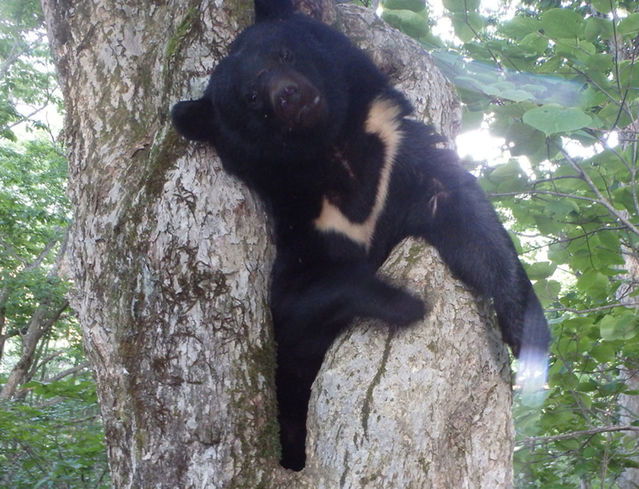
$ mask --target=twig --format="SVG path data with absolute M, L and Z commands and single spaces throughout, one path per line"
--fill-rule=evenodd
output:
M 639 432 L 639 426 L 625 425 L 621 425 L 617 426 L 607 426 L 595 428 L 587 430 L 577 431 L 566 433 L 559 435 L 549 436 L 529 437 L 515 442 L 518 445 L 528 445 L 533 446 L 537 444 L 542 444 L 576 438 L 583 436 L 592 436 L 603 433 L 627 431 Z
M 635 307 L 639 307 L 639 303 L 632 303 L 628 304 L 618 303 L 610 304 L 593 308 L 585 309 L 577 309 L 565 307 L 558 308 L 552 309 L 545 309 L 546 312 L 571 312 L 577 314 L 586 314 L 610 309 L 618 307 L 625 307 L 630 308 Z
M 620 211 L 616 210 L 612 204 L 608 201 L 590 177 L 566 151 L 561 146 L 557 145 L 556 146 L 578 175 L 586 182 L 593 192 L 598 198 L 596 202 L 605 207 L 609 212 L 611 214 L 625 225 L 634 233 L 639 236 L 639 229 L 624 216 Z

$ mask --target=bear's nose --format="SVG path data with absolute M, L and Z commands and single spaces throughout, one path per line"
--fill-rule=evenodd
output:
M 276 87 L 273 98 L 275 103 L 279 105 L 280 108 L 285 110 L 289 105 L 298 105 L 300 98 L 300 94 L 298 85 L 292 82 Z
M 299 129 L 312 127 L 326 114 L 326 105 L 318 90 L 300 73 L 290 70 L 275 70 L 270 72 L 265 84 L 271 109 L 276 120 L 287 130 Z

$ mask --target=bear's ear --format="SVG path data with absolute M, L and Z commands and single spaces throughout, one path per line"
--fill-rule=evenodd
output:
M 255 10 L 255 21 L 256 23 L 267 20 L 282 19 L 293 13 L 294 9 L 291 0 L 255 0 L 254 4 Z
M 211 141 L 213 136 L 214 124 L 214 109 L 210 101 L 206 98 L 202 98 L 197 100 L 182 101 L 175 104 L 171 110 L 171 116 L 173 124 L 179 134 L 189 140 L 202 141 Z

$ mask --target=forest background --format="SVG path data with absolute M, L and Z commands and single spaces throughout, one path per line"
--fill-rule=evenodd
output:
M 639 8 L 636 1 L 510 1 L 448 0 L 424 4 L 423 0 L 386 0 L 379 7 L 383 19 L 421 42 L 457 87 L 465 111 L 460 143 L 471 141 L 465 165 L 477 175 L 508 227 L 549 317 L 554 337 L 547 397 L 541 407 L 515 402 L 516 431 L 515 476 L 517 488 L 639 488 L 639 316 L 639 191 L 638 187 L 639 79 Z M 83 355 L 79 326 L 67 303 L 64 267 L 65 236 L 72 210 L 65 196 L 66 159 L 59 132 L 62 103 L 49 53 L 40 4 L 33 0 L 0 0 L 0 488 L 108 488 L 110 482 L 91 370 Z M 477 147 L 490 139 L 498 149 L 487 161 Z

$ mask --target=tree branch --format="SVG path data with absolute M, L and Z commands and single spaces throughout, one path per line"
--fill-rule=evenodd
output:
M 25 43 L 22 47 L 20 41 L 23 39 L 19 38 L 15 40 L 7 57 L 3 64 L 0 67 L 0 80 L 5 77 L 11 66 L 21 55 L 29 51 L 32 45 Z M 44 34 L 40 34 L 37 40 L 40 41 Z
M 56 236 L 49 241 L 45 246 L 40 253 L 32 262 L 28 262 L 27 260 L 21 257 L 14 249 L 10 243 L 8 243 L 0 237 L 0 245 L 4 247 L 7 251 L 9 253 L 24 266 L 24 270 L 33 270 L 42 264 L 48 253 L 60 240 L 60 238 Z M 57 234 L 62 229 L 56 229 Z
M 613 205 L 608 201 L 590 177 L 566 151 L 562 147 L 557 145 L 557 147 L 564 157 L 570 164 L 575 171 L 588 185 L 592 191 L 598 198 L 596 202 L 605 207 L 614 217 L 625 225 L 634 233 L 639 236 L 639 229 L 624 216 L 623 213 L 615 209 Z
M 525 190 L 513 192 L 494 193 L 490 193 L 487 195 L 491 198 L 506 197 L 512 196 L 527 195 L 535 196 L 536 195 L 549 195 L 553 196 L 570 198 L 578 200 L 582 200 L 587 201 L 593 203 L 600 203 L 599 200 L 588 197 L 580 196 L 561 192 L 546 190 L 542 190 L 533 189 L 529 190 Z
M 639 432 L 639 427 L 630 425 L 620 425 L 618 426 L 607 426 L 595 428 L 587 430 L 577 431 L 566 433 L 560 435 L 532 437 L 525 438 L 516 442 L 516 445 L 521 446 L 529 445 L 532 449 L 536 444 L 543 444 L 586 436 L 592 436 L 603 433 L 627 431 Z
M 566 307 L 557 308 L 553 309 L 545 309 L 546 312 L 571 312 L 577 314 L 586 314 L 594 312 L 598 312 L 611 309 L 618 307 L 626 307 L 630 308 L 635 307 L 639 307 L 639 303 L 624 304 L 620 303 L 616 303 L 614 304 L 610 304 L 593 308 L 585 309 L 578 309 Z
M 68 376 L 89 368 L 90 364 L 88 361 L 63 371 L 56 375 L 45 380 L 44 382 L 53 382 L 58 381 Z

